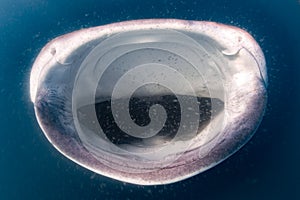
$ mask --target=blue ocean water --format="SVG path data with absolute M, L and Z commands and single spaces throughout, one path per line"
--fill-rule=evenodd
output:
M 61 0 L 0 0 L 0 95 L 0 200 L 25 199 L 199 199 L 203 200 L 218 199 L 242 200 L 259 199 L 300 199 L 300 150 L 299 146 L 300 136 L 300 116 L 300 50 L 300 2 L 295 0 L 255 0 L 251 1 L 223 0 L 204 1 L 200 0 L 150 0 L 146 1 L 130 0 L 77 0 L 73 1 Z M 240 27 L 251 33 L 260 44 L 265 54 L 269 73 L 268 106 L 265 117 L 251 141 L 235 154 L 219 165 L 201 174 L 181 182 L 167 185 L 146 187 L 127 184 L 98 175 L 79 166 L 62 156 L 47 140 L 38 126 L 29 97 L 29 73 L 34 60 L 40 50 L 47 42 L 55 37 L 78 29 L 106 24 L 119 21 L 146 18 L 171 18 L 215 21 Z

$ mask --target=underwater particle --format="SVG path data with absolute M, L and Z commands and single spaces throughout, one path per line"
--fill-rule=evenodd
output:
M 126 182 L 143 185 L 167 184 L 185 179 L 215 166 L 241 148 L 253 135 L 263 116 L 267 99 L 266 89 L 268 80 L 264 55 L 255 40 L 246 32 L 236 27 L 210 22 L 167 19 L 154 19 L 123 22 L 76 31 L 56 38 L 48 43 L 41 51 L 33 65 L 30 78 L 30 94 L 38 122 L 46 137 L 57 150 L 76 163 L 96 173 Z

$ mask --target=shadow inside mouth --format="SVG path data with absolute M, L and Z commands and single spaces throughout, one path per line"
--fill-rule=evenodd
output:
M 91 111 L 96 112 L 97 120 L 107 139 L 115 145 L 122 145 L 124 144 L 143 147 L 148 147 L 165 144 L 173 139 L 176 135 L 181 124 L 181 108 L 178 99 L 175 95 L 156 95 L 158 96 L 142 97 L 132 97 L 129 102 L 129 112 L 132 120 L 139 126 L 145 126 L 152 122 L 149 116 L 149 111 L 150 107 L 156 104 L 162 105 L 166 112 L 167 117 L 163 127 L 156 135 L 148 138 L 140 138 L 132 136 L 122 131 L 118 126 L 113 117 L 111 106 L 111 100 L 97 100 L 97 103 L 93 105 L 88 105 L 81 107 L 77 110 L 78 115 L 78 119 L 82 125 L 92 131 L 97 131 L 93 121 L 89 120 L 89 114 Z M 199 134 L 214 117 L 224 109 L 224 102 L 216 98 L 200 97 L 196 97 L 197 103 L 199 105 L 199 109 L 194 113 L 199 117 L 199 122 L 197 134 Z M 190 133 L 190 131 L 186 131 L 178 140 L 187 140 L 192 139 L 195 135 Z M 123 105 L 124 99 L 119 99 L 114 101 L 115 103 L 116 109 L 125 109 L 120 105 Z M 188 103 L 193 102 L 194 96 L 182 95 L 181 98 Z

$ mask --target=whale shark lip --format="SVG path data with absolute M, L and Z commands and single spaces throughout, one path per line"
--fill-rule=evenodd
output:
M 182 180 L 204 171 L 218 164 L 237 151 L 252 137 L 262 118 L 266 106 L 267 96 L 266 88 L 268 83 L 265 59 L 261 49 L 254 39 L 245 31 L 239 28 L 212 22 L 169 19 L 152 19 L 123 22 L 76 31 L 56 38 L 49 42 L 41 51 L 34 63 L 30 77 L 30 96 L 35 108 L 37 120 L 45 135 L 52 145 L 67 158 L 84 167 L 99 174 L 122 181 L 142 185 L 148 185 L 167 184 Z M 199 98 L 206 98 L 212 100 L 214 108 L 218 108 L 217 112 L 204 121 L 195 137 L 188 138 L 189 144 L 181 137 L 174 143 L 168 143 L 174 147 L 169 147 L 169 155 L 167 150 L 156 157 L 152 150 L 160 145 L 164 145 L 170 138 L 148 140 L 144 139 L 144 148 L 138 146 L 139 139 L 135 142 L 122 135 L 120 144 L 113 138 L 97 137 L 97 131 L 89 130 L 90 125 L 80 123 L 83 108 L 90 106 L 95 114 L 98 107 L 110 102 L 110 82 L 101 87 L 90 77 L 97 74 L 97 70 L 88 67 L 99 65 L 96 61 L 99 55 L 107 56 L 109 67 L 113 63 L 117 66 L 124 61 L 140 63 L 132 58 L 141 54 L 139 49 L 144 49 L 145 60 L 153 49 L 154 58 L 160 55 L 179 55 L 174 57 L 182 62 L 172 73 L 178 73 L 180 66 L 187 66 L 186 69 L 200 58 L 191 55 L 195 49 L 199 50 L 202 54 L 205 65 L 200 66 L 203 79 L 190 79 L 199 81 L 196 85 L 209 85 L 203 88 L 197 87 L 194 92 L 188 87 L 180 86 L 175 81 L 168 85 L 174 85 L 179 92 L 178 96 L 191 96 L 195 92 Z M 112 81 L 119 78 L 123 68 L 114 67 L 111 71 L 106 71 L 109 75 L 106 81 Z M 170 62 L 159 58 L 152 63 L 165 62 L 157 64 L 153 67 L 165 66 Z M 180 38 L 176 44 L 180 47 L 190 45 L 191 49 L 187 48 L 181 51 L 172 45 L 176 38 Z M 135 151 L 147 149 L 151 149 L 151 156 L 147 157 Z M 119 47 L 123 52 L 119 60 L 114 60 L 113 54 L 118 52 Z M 97 99 L 94 92 L 102 92 L 102 100 Z M 130 93 L 123 90 L 119 95 L 127 97 Z M 187 71 L 185 75 L 192 76 L 194 71 Z M 97 114 L 94 118 L 87 122 L 97 122 Z M 161 47 L 159 41 L 163 39 L 164 43 Z M 128 77 L 141 78 L 129 74 Z M 186 62 L 190 56 L 194 59 Z M 108 142 L 115 143 L 109 147 Z M 133 50 L 128 51 L 126 45 Z M 143 92 L 152 91 L 147 88 Z M 145 101 L 151 101 L 144 96 Z M 144 47 L 137 47 L 142 43 Z M 164 156 L 165 161 L 160 162 Z

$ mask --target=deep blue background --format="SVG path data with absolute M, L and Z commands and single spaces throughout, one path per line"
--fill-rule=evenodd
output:
M 76 0 L 72 1 L 64 0 L 0 0 L 0 134 L 0 200 L 29 199 L 175 199 L 235 199 L 300 199 L 300 119 L 299 114 L 300 106 L 300 3 L 295 0 L 255 0 L 251 1 L 229 0 L 172 0 Z M 144 187 L 121 183 L 95 174 L 66 159 L 51 146 L 37 125 L 29 97 L 29 74 L 31 66 L 40 49 L 52 38 L 81 28 L 95 26 L 113 22 L 143 18 L 172 18 L 215 21 L 238 26 L 250 32 L 260 44 L 265 54 L 269 73 L 269 99 L 267 112 L 260 127 L 250 142 L 234 155 L 216 167 L 187 180 L 178 183 L 162 186 Z

